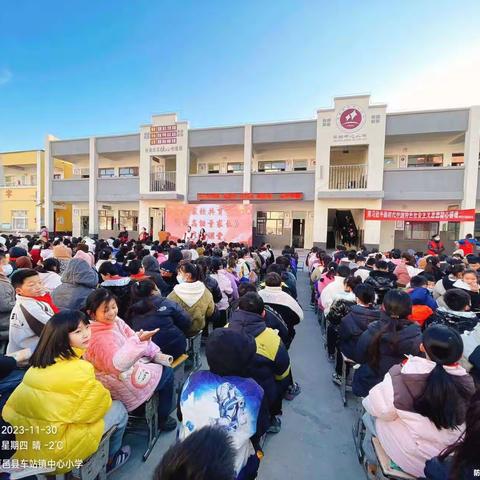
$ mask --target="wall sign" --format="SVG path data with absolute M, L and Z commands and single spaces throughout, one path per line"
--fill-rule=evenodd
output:
M 197 200 L 259 200 L 303 200 L 303 192 L 286 192 L 284 193 L 197 193 Z
M 454 222 L 464 222 L 475 221 L 475 209 L 461 210 L 422 211 L 406 211 L 384 210 L 375 210 L 365 209 L 364 214 L 364 220 L 390 221 L 429 222 L 437 222 L 441 221 Z
M 349 132 L 353 132 L 359 130 L 363 125 L 365 121 L 365 116 L 363 112 L 359 107 L 354 105 L 350 105 L 343 108 L 341 112 L 337 116 L 337 124 L 340 128 Z

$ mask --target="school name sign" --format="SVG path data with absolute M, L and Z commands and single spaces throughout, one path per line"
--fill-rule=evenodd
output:
M 438 222 L 442 221 L 451 222 L 466 222 L 475 221 L 475 209 L 461 210 L 419 211 L 407 211 L 385 210 L 376 210 L 366 209 L 364 212 L 364 220 L 391 221 L 425 222 Z

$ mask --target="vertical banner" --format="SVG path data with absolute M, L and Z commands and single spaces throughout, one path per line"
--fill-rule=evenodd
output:
M 204 229 L 208 243 L 231 242 L 244 243 L 250 245 L 252 244 L 252 205 L 234 204 L 182 204 L 180 205 L 167 205 L 166 212 L 166 229 L 171 235 L 172 239 L 184 240 L 188 227 L 191 227 L 188 236 L 193 241 L 198 241 L 201 229 Z

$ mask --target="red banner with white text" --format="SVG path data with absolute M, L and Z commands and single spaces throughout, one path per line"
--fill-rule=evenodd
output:
M 437 222 L 441 221 L 450 222 L 466 222 L 475 221 L 475 209 L 461 210 L 448 210 L 426 211 L 407 211 L 385 210 L 377 210 L 365 209 L 364 214 L 364 220 L 391 221 L 427 222 Z

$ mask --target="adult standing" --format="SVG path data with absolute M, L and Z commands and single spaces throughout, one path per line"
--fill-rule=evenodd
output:
M 444 252 L 445 248 L 443 243 L 440 238 L 439 234 L 435 234 L 428 243 L 427 248 L 427 255 L 439 255 Z

